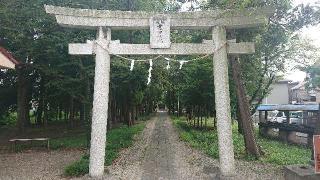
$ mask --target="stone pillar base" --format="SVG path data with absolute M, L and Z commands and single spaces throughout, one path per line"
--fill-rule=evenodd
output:
M 290 166 L 285 166 L 284 171 L 285 180 L 319 180 L 320 178 L 320 174 L 315 174 L 315 172 L 314 167 L 313 167 L 309 165 L 288 165 Z
M 311 147 L 312 149 L 313 145 L 313 134 L 308 134 L 308 135 L 307 139 L 308 137 L 307 144 L 308 142 L 308 147 Z
M 279 130 L 279 139 L 284 142 L 288 142 L 288 132 L 286 131 Z
M 277 136 L 277 134 L 274 130 L 274 128 L 267 127 L 267 128 L 266 132 L 268 137 L 272 137 L 272 138 Z
M 297 140 L 297 136 L 295 131 L 291 131 L 289 133 L 288 131 L 287 141 L 290 143 L 299 144 L 301 143 Z
M 268 135 L 268 128 L 267 127 L 263 127 L 259 126 L 259 132 L 260 136 L 265 137 L 269 136 Z

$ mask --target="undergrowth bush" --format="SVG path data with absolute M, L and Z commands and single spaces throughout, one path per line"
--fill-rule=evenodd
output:
M 86 135 L 85 133 L 75 136 L 65 137 L 56 139 L 52 139 L 50 142 L 50 148 L 56 150 L 54 149 L 69 148 L 86 148 L 87 146 L 87 142 Z
M 17 113 L 15 112 L 11 112 L 9 113 L 5 113 L 7 114 L 0 115 L 0 127 L 12 127 L 16 125 L 17 115 Z
M 311 150 L 302 146 L 292 145 L 277 141 L 256 136 L 258 143 L 262 148 L 265 153 L 265 155 L 260 158 L 259 161 L 271 163 L 277 165 L 305 164 L 308 164 L 311 156 Z M 184 118 L 180 118 L 172 117 L 175 127 L 177 127 L 181 139 L 185 141 L 190 145 L 205 152 L 205 153 L 214 158 L 219 158 L 218 138 L 216 130 L 196 129 L 188 125 Z M 244 159 L 249 161 L 256 160 L 255 157 L 247 156 L 245 152 L 245 147 L 243 135 L 239 134 L 237 124 L 235 123 L 232 128 L 233 132 L 233 140 L 235 157 L 239 159 Z
M 145 125 L 145 123 L 144 122 L 135 125 L 131 127 L 123 126 L 110 130 L 107 134 L 107 141 L 106 150 L 105 161 L 105 165 L 111 165 L 114 159 L 118 158 L 118 154 L 121 149 L 129 147 L 133 142 L 133 137 L 144 129 Z M 67 176 L 81 176 L 88 173 L 89 171 L 89 155 L 84 155 L 81 159 L 66 167 L 64 173 Z M 85 136 L 83 136 L 84 140 L 85 142 Z
M 64 173 L 66 174 L 64 175 L 71 176 L 78 176 L 85 175 L 88 171 L 89 173 L 89 159 L 84 156 L 78 161 L 77 161 L 70 165 L 66 167 Z

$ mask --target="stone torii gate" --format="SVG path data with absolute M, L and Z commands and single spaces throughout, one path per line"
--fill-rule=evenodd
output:
M 86 28 L 97 29 L 97 39 L 94 41 L 88 41 L 84 44 L 69 44 L 69 53 L 75 55 L 96 55 L 93 110 L 91 140 L 89 174 L 92 177 L 99 177 L 103 175 L 104 170 L 106 135 L 106 129 L 108 114 L 108 101 L 110 74 L 110 55 L 183 55 L 214 54 L 213 60 L 214 66 L 213 70 L 214 74 L 216 112 L 218 136 L 220 169 L 222 176 L 233 176 L 235 173 L 235 167 L 232 137 L 230 103 L 228 76 L 228 55 L 251 54 L 255 51 L 254 44 L 249 42 L 237 43 L 233 41 L 227 41 L 226 30 L 254 27 L 265 24 L 268 18 L 274 12 L 268 8 L 255 10 L 229 11 L 190 12 L 163 14 L 157 14 L 145 12 L 132 12 L 80 9 L 50 6 L 45 5 L 46 13 L 54 14 L 58 23 L 63 26 L 74 28 Z M 170 38 L 170 29 L 203 29 L 212 30 L 212 40 L 204 40 L 203 43 L 196 44 L 190 43 L 171 43 Z M 111 40 L 111 29 L 150 29 L 150 44 L 124 44 L 117 40 Z

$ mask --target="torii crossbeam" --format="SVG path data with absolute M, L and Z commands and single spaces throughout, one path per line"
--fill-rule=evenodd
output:
M 104 170 L 104 164 L 106 137 L 106 129 L 108 114 L 108 101 L 110 74 L 110 55 L 161 55 L 159 54 L 177 55 L 214 54 L 213 60 L 214 68 L 215 99 L 219 149 L 219 153 L 220 169 L 222 176 L 231 176 L 235 175 L 235 167 L 232 137 L 229 88 L 228 77 L 228 54 L 236 55 L 239 54 L 250 54 L 254 53 L 254 44 L 249 42 L 236 43 L 233 41 L 227 41 L 226 34 L 226 29 L 233 29 L 254 27 L 268 23 L 268 17 L 275 13 L 271 8 L 252 9 L 237 11 L 232 10 L 196 12 L 170 13 L 157 14 L 146 12 L 135 12 L 79 9 L 50 6 L 45 5 L 46 13 L 54 14 L 59 24 L 66 27 L 77 28 L 84 28 L 97 29 L 97 39 L 83 44 L 69 44 L 69 53 L 75 55 L 90 55 L 95 54 L 96 58 L 93 111 L 90 156 L 89 175 L 92 177 L 102 177 Z M 170 36 L 171 29 L 205 29 L 212 30 L 212 40 L 204 40 L 203 43 L 194 44 L 190 43 L 171 43 Z M 150 29 L 150 44 L 123 44 L 118 41 L 111 41 L 111 29 Z

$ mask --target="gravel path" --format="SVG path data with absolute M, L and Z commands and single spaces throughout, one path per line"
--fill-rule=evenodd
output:
M 71 163 L 80 159 L 84 152 L 79 150 L 61 150 L 57 151 L 44 152 L 36 151 L 32 151 L 20 153 L 12 153 L 0 154 L 0 180 L 50 180 L 63 179 L 62 174 L 65 167 Z
M 137 137 L 135 144 L 130 148 L 122 151 L 120 157 L 113 165 L 106 168 L 108 174 L 103 178 L 115 180 L 121 179 L 144 180 L 162 180 L 203 179 L 218 179 L 219 165 L 218 161 L 211 158 L 198 151 L 191 148 L 179 139 L 178 134 L 173 126 L 171 121 L 165 112 L 160 112 L 159 115 L 148 122 L 146 127 L 141 135 Z M 236 161 L 238 175 L 234 179 L 273 179 L 283 179 L 282 170 L 271 165 L 266 164 L 241 161 Z
M 129 148 L 122 151 L 119 158 L 110 166 L 106 168 L 106 174 L 102 179 L 119 180 L 180 180 L 184 179 L 188 180 L 199 179 L 203 180 L 210 179 L 218 179 L 219 165 L 218 161 L 207 156 L 197 150 L 192 149 L 179 139 L 178 134 L 173 126 L 171 121 L 165 112 L 161 112 L 147 123 L 146 127 L 140 135 L 136 137 L 135 143 Z M 9 180 L 13 179 L 26 180 L 35 180 L 64 179 L 61 175 L 65 166 L 79 159 L 84 152 L 77 150 L 67 150 L 63 151 L 39 152 L 32 151 L 14 154 L 0 154 L 0 180 Z M 266 164 L 236 160 L 236 164 L 238 175 L 232 179 L 237 179 L 241 180 L 248 179 L 283 179 L 282 170 L 278 167 Z M 88 176 L 74 179 L 90 179 Z

